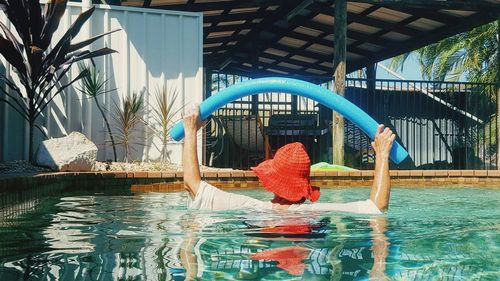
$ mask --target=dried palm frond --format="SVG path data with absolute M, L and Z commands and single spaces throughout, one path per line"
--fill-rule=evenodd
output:
M 114 135 L 116 138 L 115 140 L 117 145 L 122 145 L 124 150 L 124 161 L 127 162 L 130 160 L 131 145 L 136 144 L 141 145 L 142 143 L 136 141 L 135 133 L 138 125 L 142 122 L 143 106 L 143 96 L 136 93 L 131 94 L 133 95 L 128 95 L 122 100 L 122 107 L 115 103 L 114 106 L 114 113 L 113 117 L 115 129 Z
M 162 145 L 160 151 L 161 155 L 160 159 L 163 163 L 169 161 L 169 157 L 167 147 L 167 145 L 170 140 L 170 131 L 175 124 L 181 118 L 176 118 L 177 114 L 182 110 L 183 106 L 174 109 L 179 94 L 176 89 L 170 89 L 170 91 L 165 83 L 163 87 L 158 87 L 155 92 L 155 103 L 151 110 L 153 122 L 150 126 L 153 131 L 155 136 L 159 137 Z

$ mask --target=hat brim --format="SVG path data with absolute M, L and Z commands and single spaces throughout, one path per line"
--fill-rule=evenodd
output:
M 272 166 L 272 158 L 261 163 L 256 167 L 251 168 L 255 173 L 262 183 L 262 184 L 266 190 L 275 194 L 289 201 L 298 201 L 304 198 L 315 202 L 319 197 L 319 194 L 315 194 L 314 198 L 310 198 L 309 190 L 314 190 L 307 178 L 299 177 L 294 177 L 287 175 L 283 175 L 275 170 Z

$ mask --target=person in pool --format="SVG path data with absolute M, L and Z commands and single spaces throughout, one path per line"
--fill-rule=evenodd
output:
M 303 144 L 297 142 L 288 144 L 278 149 L 273 159 L 267 160 L 252 168 L 266 190 L 274 194 L 274 198 L 269 202 L 265 202 L 251 197 L 223 191 L 201 180 L 197 151 L 197 131 L 203 126 L 203 122 L 200 118 L 199 107 L 197 106 L 184 116 L 184 125 L 185 135 L 182 160 L 183 165 L 184 185 L 189 194 L 188 207 L 192 209 L 211 210 L 252 209 L 260 210 L 323 211 L 334 211 L 367 214 L 380 214 L 388 210 L 391 188 L 389 170 L 389 154 L 396 135 L 389 128 L 379 125 L 372 145 L 377 155 L 376 159 L 374 180 L 368 200 L 345 203 L 325 203 L 303 204 L 307 200 L 314 202 L 320 198 L 320 189 L 310 185 L 310 159 Z

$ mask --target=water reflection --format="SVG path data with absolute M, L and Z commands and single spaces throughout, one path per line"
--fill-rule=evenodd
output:
M 388 280 L 385 271 L 385 261 L 388 253 L 389 241 L 385 234 L 387 223 L 386 218 L 381 216 L 358 220 L 359 225 L 355 231 L 366 233 L 371 231 L 371 236 L 362 236 L 358 239 L 353 240 L 347 239 L 351 230 L 347 229 L 341 217 L 323 218 L 319 216 L 309 216 L 302 214 L 298 217 L 287 215 L 278 219 L 256 220 L 245 220 L 240 223 L 246 228 L 238 230 L 248 239 L 239 239 L 230 243 L 222 243 L 216 239 L 199 238 L 197 234 L 213 227 L 202 222 L 195 217 L 185 218 L 180 221 L 195 221 L 197 224 L 190 224 L 188 233 L 182 244 L 182 249 L 180 254 L 186 280 L 201 279 L 218 279 L 216 278 L 243 280 L 254 279 L 286 279 L 300 276 L 305 279 L 326 280 L 351 280 L 370 277 L 375 280 Z M 219 227 L 224 228 L 224 222 L 219 222 Z
M 91 194 L 47 198 L 39 201 L 38 205 L 2 222 L 0 229 L 0 280 L 213 280 L 217 279 L 234 280 L 286 280 L 290 279 L 317 280 L 354 280 L 368 278 L 375 280 L 397 279 L 410 280 L 434 279 L 441 280 L 466 280 L 470 279 L 497 280 L 500 254 L 498 244 L 499 210 L 491 207 L 499 195 L 483 193 L 481 200 L 491 200 L 489 209 L 482 208 L 466 209 L 462 215 L 454 209 L 446 213 L 448 205 L 439 207 L 439 200 L 428 197 L 431 213 L 406 211 L 406 205 L 415 206 L 413 202 L 393 206 L 391 216 L 364 217 L 345 214 L 319 214 L 264 212 L 212 212 L 188 211 L 185 207 L 185 195 L 180 193 L 156 194 L 121 194 L 110 196 Z M 467 201 L 479 194 L 466 195 Z

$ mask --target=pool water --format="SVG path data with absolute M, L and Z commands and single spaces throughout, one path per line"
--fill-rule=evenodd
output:
M 215 212 L 186 210 L 186 193 L 132 193 L 128 191 L 70 193 L 46 198 L 0 221 L 0 280 L 367 280 L 500 280 L 500 190 L 491 188 L 449 188 L 393 188 L 389 214 L 382 216 L 355 215 L 343 213 L 299 213 L 250 210 Z M 369 193 L 367 188 L 337 188 L 322 190 L 321 202 L 343 202 L 366 199 Z M 262 190 L 235 191 L 268 201 L 271 196 Z

